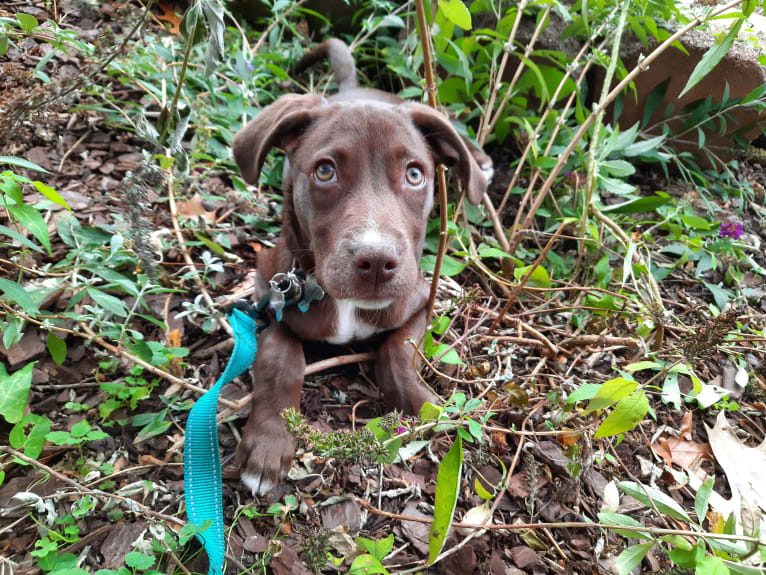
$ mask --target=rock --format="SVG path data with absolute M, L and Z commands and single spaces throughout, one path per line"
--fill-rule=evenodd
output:
M 624 99 L 623 111 L 618 121 L 623 130 L 642 120 L 647 100 L 653 90 L 669 79 L 663 102 L 658 106 L 649 121 L 649 126 L 661 120 L 668 105 L 673 104 L 673 113 L 678 114 L 686 105 L 709 96 L 716 102 L 721 102 L 727 82 L 731 98 L 741 98 L 760 85 L 766 83 L 766 74 L 758 61 L 758 55 L 751 47 L 735 42 L 730 51 L 712 71 L 679 100 L 678 96 L 685 86 L 692 72 L 705 53 L 715 42 L 715 37 L 705 32 L 695 30 L 683 37 L 680 42 L 687 49 L 688 55 L 673 47 L 667 48 L 635 81 L 637 100 L 633 98 L 632 90 Z M 732 132 L 742 129 L 741 135 L 748 143 L 760 134 L 757 124 L 766 118 L 752 111 L 736 110 L 730 113 L 733 119 L 728 122 L 725 132 L 720 134 L 720 123 L 716 123 L 715 130 L 705 130 L 705 148 L 711 150 L 724 161 L 729 161 L 736 156 L 737 148 Z M 649 54 L 656 45 L 650 44 L 648 49 L 637 41 L 625 43 L 621 50 L 621 56 L 628 70 L 634 69 L 640 56 Z M 702 167 L 710 167 L 705 155 L 698 147 L 698 132 L 693 130 L 674 143 L 680 152 L 687 151 L 693 153 Z M 677 131 L 681 125 L 681 120 L 668 123 L 672 131 Z M 651 134 L 661 134 L 661 127 L 657 127 Z M 601 92 L 596 87 L 595 98 Z

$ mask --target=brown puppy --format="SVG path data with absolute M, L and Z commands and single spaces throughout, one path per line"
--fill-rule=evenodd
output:
M 269 279 L 294 267 L 315 276 L 328 295 L 303 313 L 293 306 L 285 309 L 282 322 L 274 322 L 261 334 L 255 367 L 253 407 L 238 450 L 242 481 L 257 495 L 270 491 L 288 472 L 294 453 L 294 443 L 279 413 L 287 407 L 299 409 L 305 362 L 301 340 L 323 340 L 337 345 L 362 340 L 380 333 L 386 333 L 377 353 L 375 372 L 378 386 L 389 406 L 415 415 L 424 401 L 437 401 L 430 391 L 420 384 L 412 368 L 412 349 L 405 341 L 423 337 L 428 284 L 417 271 L 428 219 L 433 203 L 435 165 L 441 163 L 454 167 L 471 203 L 479 204 L 487 186 L 487 178 L 470 150 L 446 118 L 425 105 L 405 102 L 381 91 L 356 89 L 353 61 L 343 43 L 334 39 L 321 45 L 308 59 L 327 53 L 328 48 L 341 92 L 328 100 L 314 94 L 282 96 L 243 128 L 233 140 L 234 157 L 246 182 L 256 185 L 264 160 L 272 146 L 287 152 L 282 185 L 284 195 L 282 232 L 276 246 L 258 254 L 256 296 L 267 294 Z M 479 149 L 474 150 L 486 170 L 492 163 Z

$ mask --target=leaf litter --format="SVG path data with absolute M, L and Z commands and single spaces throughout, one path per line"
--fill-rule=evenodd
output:
M 725 355 L 714 353 L 695 367 L 707 383 L 737 392 L 745 417 L 732 413 L 735 428 L 721 409 L 711 428 L 712 414 L 700 413 L 694 428 L 691 410 L 683 413 L 652 399 L 650 406 L 667 431 L 651 442 L 657 423 L 647 420 L 617 444 L 590 444 L 582 435 L 534 436 L 524 439 L 515 435 L 532 405 L 547 405 L 530 417 L 530 429 L 546 434 L 553 419 L 560 430 L 594 429 L 593 419 L 575 406 L 567 406 L 554 395 L 570 393 L 582 382 L 604 382 L 635 358 L 636 350 L 620 343 L 607 350 L 597 338 L 603 335 L 630 337 L 632 332 L 594 317 L 584 331 L 596 338 L 571 351 L 565 340 L 583 334 L 572 330 L 569 315 L 544 310 L 530 317 L 533 300 L 525 300 L 520 318 L 502 326 L 494 342 L 478 332 L 455 346 L 461 359 L 481 378 L 515 377 L 525 401 L 470 382 L 471 393 L 489 398 L 497 415 L 484 444 L 465 447 L 464 475 L 456 479 L 458 518 L 471 523 L 485 518 L 487 505 L 473 486 L 478 479 L 486 491 L 499 488 L 519 440 L 525 452 L 511 475 L 493 521 L 509 523 L 515 518 L 553 522 L 591 516 L 603 505 L 612 512 L 630 513 L 648 526 L 660 521 L 636 514 L 645 484 L 677 521 L 689 522 L 693 501 L 678 480 L 678 469 L 688 471 L 689 485 L 698 490 L 708 476 L 726 477 L 710 495 L 710 506 L 725 519 L 734 514 L 739 529 L 752 533 L 766 510 L 766 442 L 752 448 L 755 437 L 764 437 L 764 372 L 756 370 L 749 388 L 742 384 L 742 367 L 735 367 Z M 304 543 L 323 529 L 332 532 L 325 544 L 331 553 L 351 559 L 361 552 L 353 539 L 359 534 L 381 540 L 393 532 L 396 541 L 387 565 L 405 568 L 429 556 L 429 523 L 434 511 L 438 464 L 449 451 L 450 442 L 438 434 L 404 453 L 401 462 L 377 469 L 331 461 L 306 451 L 297 457 L 303 471 L 255 507 L 262 512 L 271 504 L 283 505 L 274 515 L 234 518 L 250 497 L 230 473 L 225 486 L 231 555 L 252 564 L 270 553 L 272 573 L 308 573 Z M 166 431 L 137 443 L 141 427 L 131 418 L 159 413 L 165 406 L 159 396 L 167 384 L 158 382 L 153 395 L 141 401 L 135 410 L 123 405 L 112 412 L 122 425 L 105 428 L 109 435 L 84 445 L 46 443 L 39 460 L 62 475 L 48 478 L 3 456 L 4 481 L 0 487 L 0 533 L 4 533 L 0 554 L 34 570 L 35 524 L 20 499 L 48 526 L 73 508 L 62 478 L 75 478 L 83 486 L 90 481 L 76 472 L 79 457 L 94 467 L 108 462 L 115 492 L 170 514 L 181 511 L 182 477 L 177 448 L 182 418 Z M 84 224 L 114 226 L 121 211 L 119 192 L 122 178 L 141 161 L 143 141 L 99 125 L 100 116 L 83 108 L 73 121 L 66 106 L 47 111 L 35 131 L 26 126 L 12 142 L 2 141 L 3 147 L 57 173 L 50 181 Z M 31 411 L 48 415 L 63 438 L 79 434 L 86 418 L 94 422 L 107 395 L 100 386 L 105 375 L 95 367 L 105 357 L 81 341 L 68 338 L 68 356 L 62 367 L 46 355 L 45 332 L 28 327 L 23 340 L 0 352 L 17 378 L 27 375 L 17 370 L 37 360 L 29 386 Z M 439 563 L 439 573 L 558 573 L 560 560 L 576 573 L 592 569 L 595 548 L 614 554 L 620 548 L 616 539 L 600 540 L 596 530 L 565 528 L 544 535 L 539 531 L 491 531 L 471 541 Z M 133 552 L 150 548 L 155 535 L 140 512 L 123 513 L 119 519 L 100 511 L 79 521 L 83 538 L 62 549 L 75 555 L 88 548 L 83 565 L 117 570 L 128 562 L 139 571 L 147 568 Z M 372 389 L 355 369 L 341 368 L 340 372 L 312 376 L 307 383 L 302 408 L 309 422 L 325 431 L 345 429 L 383 413 L 362 391 Z M 148 341 L 168 341 L 193 348 L 186 367 L 205 383 L 215 379 L 226 360 L 226 351 L 198 357 L 194 353 L 221 343 L 223 334 L 207 334 L 190 322 L 182 332 L 164 329 L 182 309 L 182 300 L 157 297 L 165 327 L 146 322 L 139 324 Z M 711 295 L 681 280 L 683 296 L 668 288 L 664 296 L 680 303 L 674 310 L 691 326 L 704 324 L 697 315 Z M 214 225 L 217 215 L 235 207 L 229 199 L 206 207 L 197 191 L 181 204 L 180 215 Z M 460 332 L 486 318 L 491 298 L 461 302 L 451 313 L 459 319 L 452 329 Z M 214 277 L 220 295 L 237 292 L 249 270 L 228 267 Z M 66 249 L 54 226 L 64 210 L 53 205 L 49 224 L 55 254 L 62 255 Z M 226 426 L 220 435 L 224 456 L 232 455 L 239 433 Z M 5 75 L 1 102 L 9 102 L 25 81 Z M 151 216 L 158 230 L 169 226 L 167 216 L 154 193 Z M 82 16 L 82 32 L 116 7 L 106 2 L 100 13 Z M 178 27 L 174 6 L 163 2 L 156 17 Z M 229 385 L 225 398 L 236 402 L 247 394 L 247 384 Z M 354 498 L 360 497 L 401 520 L 369 513 Z M 5 419 L 12 424 L 21 418 L 16 404 L 3 401 Z M 30 53 L 16 55 L 14 65 L 25 70 L 37 65 Z M 65 310 L 74 293 L 59 294 L 51 309 Z M 441 310 L 452 305 L 454 298 L 449 286 L 440 293 Z M 181 265 L 179 254 L 172 249 L 163 254 L 169 267 Z M 683 374 L 679 384 L 684 396 L 694 388 L 693 379 Z M 507 356 L 513 375 L 491 362 Z M 245 268 L 255 261 L 243 244 L 240 250 Z M 444 398 L 452 387 L 430 375 Z M 280 504 L 288 496 L 299 497 L 297 509 Z M 75 56 L 65 63 L 79 70 L 86 65 Z M 204 558 L 184 559 L 203 572 Z M 217 191 L 212 180 L 200 183 L 204 191 Z M 628 491 L 620 499 L 614 486 L 622 482 Z M 454 533 L 442 543 L 447 549 L 457 543 Z M 460 373 L 454 366 L 441 365 L 450 376 Z M 2 422 L 3 442 L 11 427 Z M 1 268 L 5 278 L 14 279 L 10 269 Z M 475 288 L 457 285 L 460 295 Z M 83 415 L 76 405 L 90 406 Z M 737 437 L 746 428 L 750 438 Z M 184 392 L 184 401 L 197 396 Z M 241 412 L 234 425 L 241 428 Z

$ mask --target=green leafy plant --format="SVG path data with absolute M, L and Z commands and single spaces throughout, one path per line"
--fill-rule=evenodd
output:
M 71 30 L 62 29 L 53 19 L 41 24 L 36 17 L 30 14 L 19 12 L 12 17 L 0 16 L 0 56 L 6 55 L 10 46 L 17 47 L 17 40 L 31 36 L 36 40 L 45 42 L 52 47 L 37 64 L 32 73 L 34 77 L 46 83 L 50 83 L 50 79 L 44 70 L 45 66 L 59 54 L 67 54 L 81 52 L 85 54 L 91 54 L 94 50 L 93 45 L 77 38 L 77 33 Z
M 54 189 L 40 181 L 27 178 L 7 169 L 0 172 L 0 201 L 8 216 L 12 227 L 0 226 L 0 237 L 5 236 L 19 243 L 22 247 L 22 254 L 24 249 L 29 249 L 40 252 L 42 251 L 39 247 L 21 234 L 21 227 L 26 228 L 50 255 L 51 251 L 51 245 L 47 227 L 40 212 L 41 208 L 27 204 L 24 200 L 23 185 L 31 185 L 46 198 L 54 203 L 69 209 L 65 201 Z M 0 165 L 10 166 L 17 169 L 21 168 L 42 173 L 49 173 L 36 164 L 22 158 L 7 156 L 0 156 Z M 7 293 L 8 286 L 0 286 L 8 297 L 20 295 Z M 29 310 L 35 310 L 35 305 L 23 300 Z M 11 247 L 10 243 L 1 242 L 0 245 Z
M 108 436 L 108 434 L 98 429 L 93 429 L 89 423 L 85 420 L 81 421 L 73 425 L 70 431 L 51 431 L 46 436 L 47 440 L 57 445 L 67 445 L 80 446 L 86 442 L 102 439 Z
M 393 533 L 387 537 L 381 540 L 373 540 L 362 537 L 356 537 L 356 545 L 367 552 L 356 557 L 350 567 L 348 573 L 356 575 L 371 574 L 377 573 L 385 575 L 390 573 L 381 563 L 393 548 L 394 540 Z
M 624 531 L 614 529 L 617 533 L 627 537 L 635 538 L 648 542 L 635 544 L 628 547 L 620 554 L 617 560 L 618 573 L 629 574 L 655 545 L 665 550 L 671 560 L 677 565 L 686 569 L 693 569 L 698 573 L 727 573 L 742 574 L 755 573 L 760 571 L 740 562 L 759 551 L 759 545 L 752 542 L 739 542 L 725 539 L 707 538 L 702 530 L 702 525 L 708 509 L 709 499 L 713 489 L 713 479 L 709 478 L 698 490 L 694 504 L 697 519 L 696 521 L 673 499 L 655 488 L 630 481 L 625 481 L 618 483 L 622 490 L 659 514 L 690 525 L 700 532 L 699 536 L 689 538 L 674 534 L 660 536 L 638 530 Z M 639 529 L 642 525 L 631 517 L 623 514 L 603 511 L 598 515 L 601 522 L 608 524 L 626 526 Z M 736 521 L 732 515 L 724 524 L 721 533 L 728 535 L 736 535 Z

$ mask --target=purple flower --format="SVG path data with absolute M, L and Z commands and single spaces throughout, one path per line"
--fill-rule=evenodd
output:
M 739 222 L 727 222 L 721 224 L 719 232 L 719 237 L 727 237 L 736 240 L 740 238 L 743 234 L 743 225 Z
M 251 59 L 247 58 L 245 58 L 244 63 L 245 61 L 245 65 L 248 71 L 252 73 L 254 71 L 254 67 Z
M 395 434 L 395 435 L 399 435 L 403 434 L 407 432 L 407 429 L 401 426 L 400 426 L 396 429 Z

